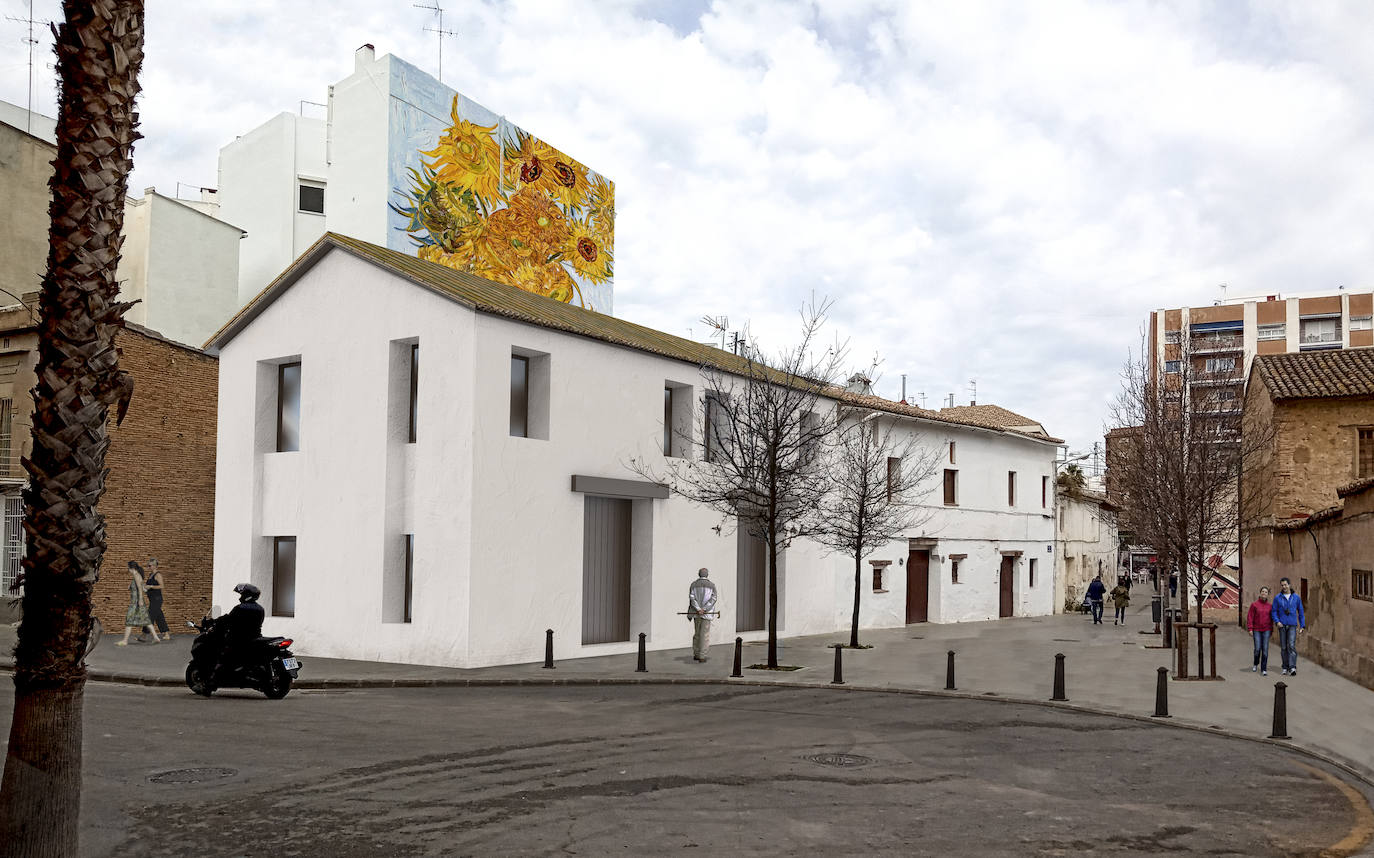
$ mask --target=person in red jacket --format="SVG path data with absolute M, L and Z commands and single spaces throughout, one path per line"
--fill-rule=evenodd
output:
M 1272 605 L 1269 600 L 1270 591 L 1268 587 L 1261 587 L 1256 601 L 1250 605 L 1247 616 L 1247 629 L 1251 632 L 1254 643 L 1254 661 L 1251 672 L 1258 671 L 1267 677 L 1267 659 L 1270 639 L 1272 631 Z

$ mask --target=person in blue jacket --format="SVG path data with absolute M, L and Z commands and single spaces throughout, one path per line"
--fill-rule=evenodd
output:
M 1304 607 L 1300 596 L 1292 590 L 1290 579 L 1286 577 L 1280 579 L 1280 592 L 1273 598 L 1272 617 L 1274 627 L 1278 629 L 1283 675 L 1296 675 L 1297 654 L 1296 649 L 1297 636 L 1305 629 Z
M 1094 624 L 1101 624 L 1103 613 L 1103 601 L 1106 590 L 1100 572 L 1088 586 L 1086 594 L 1091 605 Z

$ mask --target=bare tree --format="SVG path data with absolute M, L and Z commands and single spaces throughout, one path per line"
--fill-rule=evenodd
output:
M 700 401 L 702 458 L 668 458 L 660 465 L 631 459 L 630 467 L 645 477 L 668 484 L 683 497 L 722 513 L 727 522 L 764 541 L 767 552 L 768 646 L 767 667 L 777 669 L 778 558 L 796 539 L 814 533 L 817 510 L 829 487 L 823 454 L 836 429 L 835 408 L 824 399 L 835 392 L 833 386 L 844 360 L 844 346 L 838 343 L 820 353 L 818 339 L 831 302 L 813 300 L 801 310 L 801 335 L 796 345 L 778 351 L 766 362 L 753 335 L 745 334 L 741 356 L 725 353 L 700 368 L 705 388 Z M 675 430 L 690 445 L 691 432 Z
M 96 509 L 105 487 L 109 410 L 117 405 L 121 419 L 132 391 L 131 378 L 119 370 L 114 339 L 128 305 L 119 302 L 115 274 L 121 248 L 124 205 L 138 120 L 134 108 L 143 53 L 144 7 L 142 0 L 64 0 L 65 17 L 55 36 L 60 93 L 50 211 L 49 256 L 41 287 L 38 359 L 31 459 L 24 462 L 31 481 L 24 493 L 27 542 L 24 609 L 15 652 L 14 707 L 0 795 L 0 850 L 15 856 L 73 856 L 77 854 L 82 761 L 82 712 L 85 676 L 83 658 L 92 628 L 91 593 L 106 545 L 103 519 Z
M 1241 471 L 1254 463 L 1270 441 L 1258 434 L 1243 437 L 1240 430 L 1241 357 L 1219 352 L 1215 343 L 1184 332 L 1177 343 L 1169 343 L 1163 362 L 1152 362 L 1146 349 L 1124 367 L 1122 388 L 1113 407 L 1112 418 L 1118 439 L 1108 461 L 1112 486 L 1119 496 L 1123 526 L 1154 549 L 1162 560 L 1158 586 L 1166 608 L 1170 602 L 1165 575 L 1171 565 L 1182 586 L 1181 603 L 1186 620 L 1189 616 L 1188 594 L 1192 594 L 1200 618 L 1213 555 L 1222 557 L 1239 548 L 1241 497 Z
M 861 410 L 844 415 L 826 461 L 831 487 L 820 506 L 816 538 L 833 550 L 854 557 L 854 588 L 849 647 L 858 648 L 863 558 L 929 520 L 933 513 L 919 503 L 932 488 L 921 489 L 936 473 L 941 451 L 924 445 L 909 428 L 898 428 L 896 419 L 884 421 L 882 412 L 872 411 L 860 417 Z

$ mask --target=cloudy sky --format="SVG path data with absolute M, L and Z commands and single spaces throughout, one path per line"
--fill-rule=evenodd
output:
M 833 297 L 832 329 L 848 339 L 855 364 L 882 356 L 881 394 L 898 398 L 901 373 L 931 407 L 952 392 L 965 405 L 975 378 L 978 398 L 1033 416 L 1080 451 L 1099 439 L 1120 370 L 1151 308 L 1212 303 L 1227 283 L 1230 295 L 1365 287 L 1374 282 L 1374 14 L 1366 2 L 1019 2 L 592 0 L 449 2 L 444 21 L 444 82 L 569 152 L 617 182 L 616 315 L 705 340 L 702 314 L 723 315 L 775 346 L 794 336 L 797 307 L 812 293 Z M 439 55 L 434 13 L 389 0 L 308 2 L 148 0 L 148 36 L 134 189 L 216 185 L 217 148 L 276 114 L 325 100 L 327 86 L 352 72 L 353 50 L 366 41 L 435 72 Z M 25 104 L 28 68 L 23 25 L 0 20 L 0 99 Z M 49 40 L 43 32 L 35 72 L 35 108 L 55 112 Z M 0 0 L 4 15 L 26 17 L 28 0 Z M 57 2 L 37 0 L 34 17 L 55 18 Z

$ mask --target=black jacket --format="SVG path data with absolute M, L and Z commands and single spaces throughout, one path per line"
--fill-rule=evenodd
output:
M 243 602 L 233 608 L 227 617 L 225 631 L 226 643 L 233 645 L 240 645 L 254 642 L 261 634 L 265 613 L 263 607 L 255 602 Z

